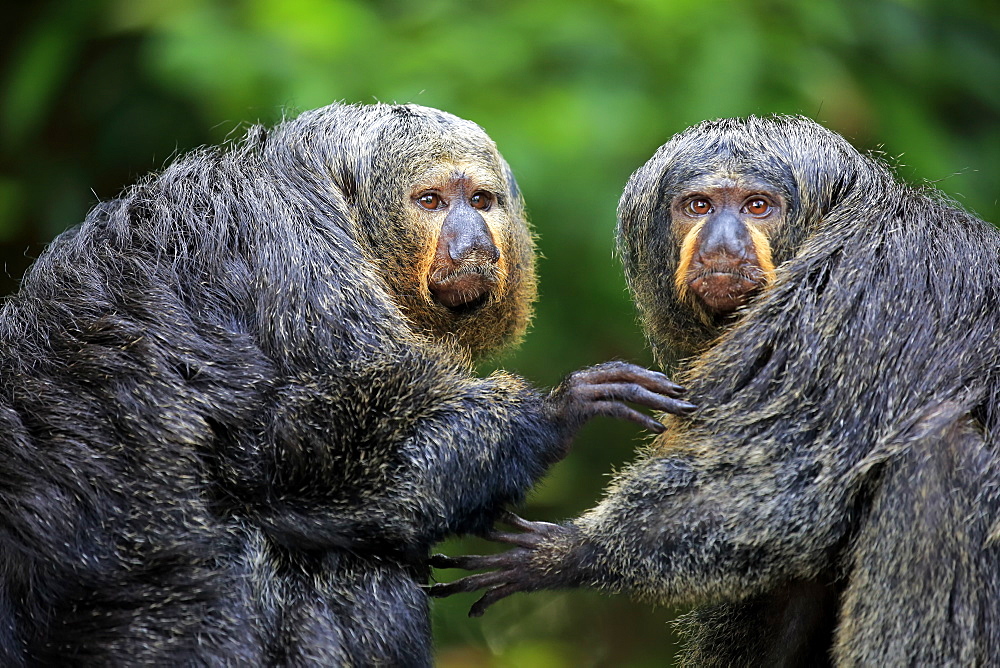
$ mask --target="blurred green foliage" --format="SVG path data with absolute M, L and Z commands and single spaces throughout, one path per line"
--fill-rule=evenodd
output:
M 400 0 L 46 0 L 6 8 L 0 49 L 0 258 L 4 263 L 2 291 L 11 291 L 26 265 L 56 233 L 81 220 L 90 206 L 189 148 L 241 134 L 245 126 L 336 101 L 414 102 L 444 109 L 480 123 L 496 140 L 518 177 L 541 242 L 541 298 L 532 332 L 521 349 L 500 362 L 548 386 L 574 368 L 615 357 L 650 363 L 613 252 L 614 209 L 628 175 L 673 133 L 706 117 L 798 112 L 816 118 L 863 148 L 883 151 L 911 182 L 930 181 L 988 220 L 1000 221 L 997 181 L 1000 139 L 1000 6 L 993 0 L 754 0 L 719 2 L 700 0 L 425 0 L 419 4 Z M 435 602 L 434 616 L 440 666 L 649 666 L 669 664 L 675 643 L 669 622 L 675 612 L 585 591 L 513 597 L 478 621 L 464 618 L 471 597 Z M 600 421 L 588 427 L 571 455 L 535 492 L 524 514 L 551 521 L 576 514 L 596 502 L 610 470 L 631 458 L 640 435 L 629 425 Z M 449 552 L 494 548 L 471 538 L 444 545 Z

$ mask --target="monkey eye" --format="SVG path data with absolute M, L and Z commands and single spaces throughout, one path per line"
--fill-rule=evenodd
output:
M 755 217 L 764 217 L 771 213 L 773 206 L 767 198 L 759 196 L 754 196 L 747 200 L 743 207 L 743 212 Z
M 494 198 L 491 192 L 481 190 L 474 193 L 469 200 L 470 205 L 475 209 L 484 210 L 488 210 L 491 208 Z
M 708 199 L 696 197 L 689 200 L 685 206 L 685 212 L 693 216 L 702 216 L 712 212 L 713 208 L 711 203 Z
M 424 192 L 415 198 L 418 205 L 427 210 L 436 210 L 442 208 L 445 204 L 444 200 L 438 193 L 432 192 Z

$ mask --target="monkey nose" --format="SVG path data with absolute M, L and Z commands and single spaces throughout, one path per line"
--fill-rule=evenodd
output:
M 500 251 L 494 242 L 486 222 L 479 212 L 468 206 L 456 206 L 454 210 L 448 214 L 441 229 L 438 244 L 438 255 L 445 255 L 454 264 L 496 264 L 500 258 Z
M 500 251 L 490 238 L 484 235 L 480 236 L 471 239 L 465 238 L 459 238 L 448 244 L 448 255 L 454 263 L 467 263 L 496 264 L 500 258 Z
M 727 258 L 731 262 L 745 261 L 755 259 L 755 254 L 752 239 L 746 225 L 735 216 L 728 214 L 719 214 L 707 223 L 702 229 L 698 239 L 696 259 L 707 262 L 717 258 Z

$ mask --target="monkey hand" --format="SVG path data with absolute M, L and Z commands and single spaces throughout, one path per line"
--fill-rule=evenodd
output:
M 547 400 L 553 418 L 563 431 L 568 442 L 585 422 L 598 414 L 632 421 L 656 433 L 662 432 L 665 427 L 651 417 L 624 403 L 629 402 L 673 414 L 682 415 L 690 413 L 696 406 L 682 399 L 685 390 L 662 373 L 624 362 L 612 361 L 576 371 L 567 376 L 550 394 Z
M 514 593 L 578 586 L 582 584 L 575 575 L 575 569 L 555 567 L 563 552 L 569 553 L 576 531 L 571 527 L 544 522 L 531 522 L 508 512 L 501 519 L 524 533 L 513 533 L 494 531 L 484 536 L 491 540 L 516 546 L 507 552 L 490 555 L 471 555 L 456 557 L 437 554 L 430 557 L 429 564 L 436 568 L 458 568 L 468 570 L 493 569 L 489 572 L 470 575 L 448 583 L 434 584 L 426 589 L 431 597 L 445 597 L 455 594 L 486 590 L 483 596 L 470 608 L 469 617 L 480 617 L 490 605 Z

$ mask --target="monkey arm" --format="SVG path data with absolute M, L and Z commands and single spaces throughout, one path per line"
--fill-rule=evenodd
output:
M 264 476 L 276 485 L 261 484 L 267 502 L 255 504 L 254 514 L 276 539 L 291 545 L 380 550 L 423 549 L 450 533 L 485 532 L 505 505 L 518 502 L 551 465 L 563 457 L 578 427 L 595 415 L 619 416 L 651 429 L 663 430 L 659 423 L 624 402 L 683 413 L 694 407 L 676 396 L 683 391 L 660 373 L 616 361 L 573 373 L 546 397 L 519 377 L 500 372 L 483 379 L 470 376 L 463 365 L 417 351 L 395 352 L 329 376 L 302 375 L 288 381 L 275 399 L 277 417 L 266 429 L 281 452 Z
M 506 553 L 481 557 L 434 557 L 432 566 L 494 570 L 430 588 L 431 596 L 441 596 L 487 589 L 469 614 L 478 615 L 494 602 L 515 592 L 588 586 L 616 592 L 625 591 L 642 598 L 672 605 L 759 593 L 779 579 L 815 576 L 828 556 L 842 541 L 852 498 L 830 479 L 803 469 L 797 456 L 777 457 L 770 461 L 740 460 L 740 452 L 730 456 L 690 454 L 648 457 L 620 475 L 604 502 L 571 523 L 558 525 L 509 519 L 524 534 L 494 533 L 493 539 L 516 546 Z
M 468 394 L 461 398 L 462 408 L 447 415 L 449 439 L 437 433 L 419 434 L 414 453 L 435 453 L 439 461 L 427 467 L 420 456 L 413 460 L 419 463 L 421 484 L 434 490 L 439 507 L 420 524 L 434 528 L 434 517 L 449 518 L 440 525 L 435 541 L 447 533 L 486 532 L 501 509 L 508 504 L 517 503 L 549 466 L 564 457 L 579 427 L 598 414 L 628 420 L 659 433 L 664 426 L 625 402 L 677 413 L 687 413 L 695 406 L 677 397 L 684 391 L 660 373 L 620 362 L 610 362 L 574 372 L 546 396 L 542 396 L 522 379 L 499 372 L 484 380 L 468 379 Z

